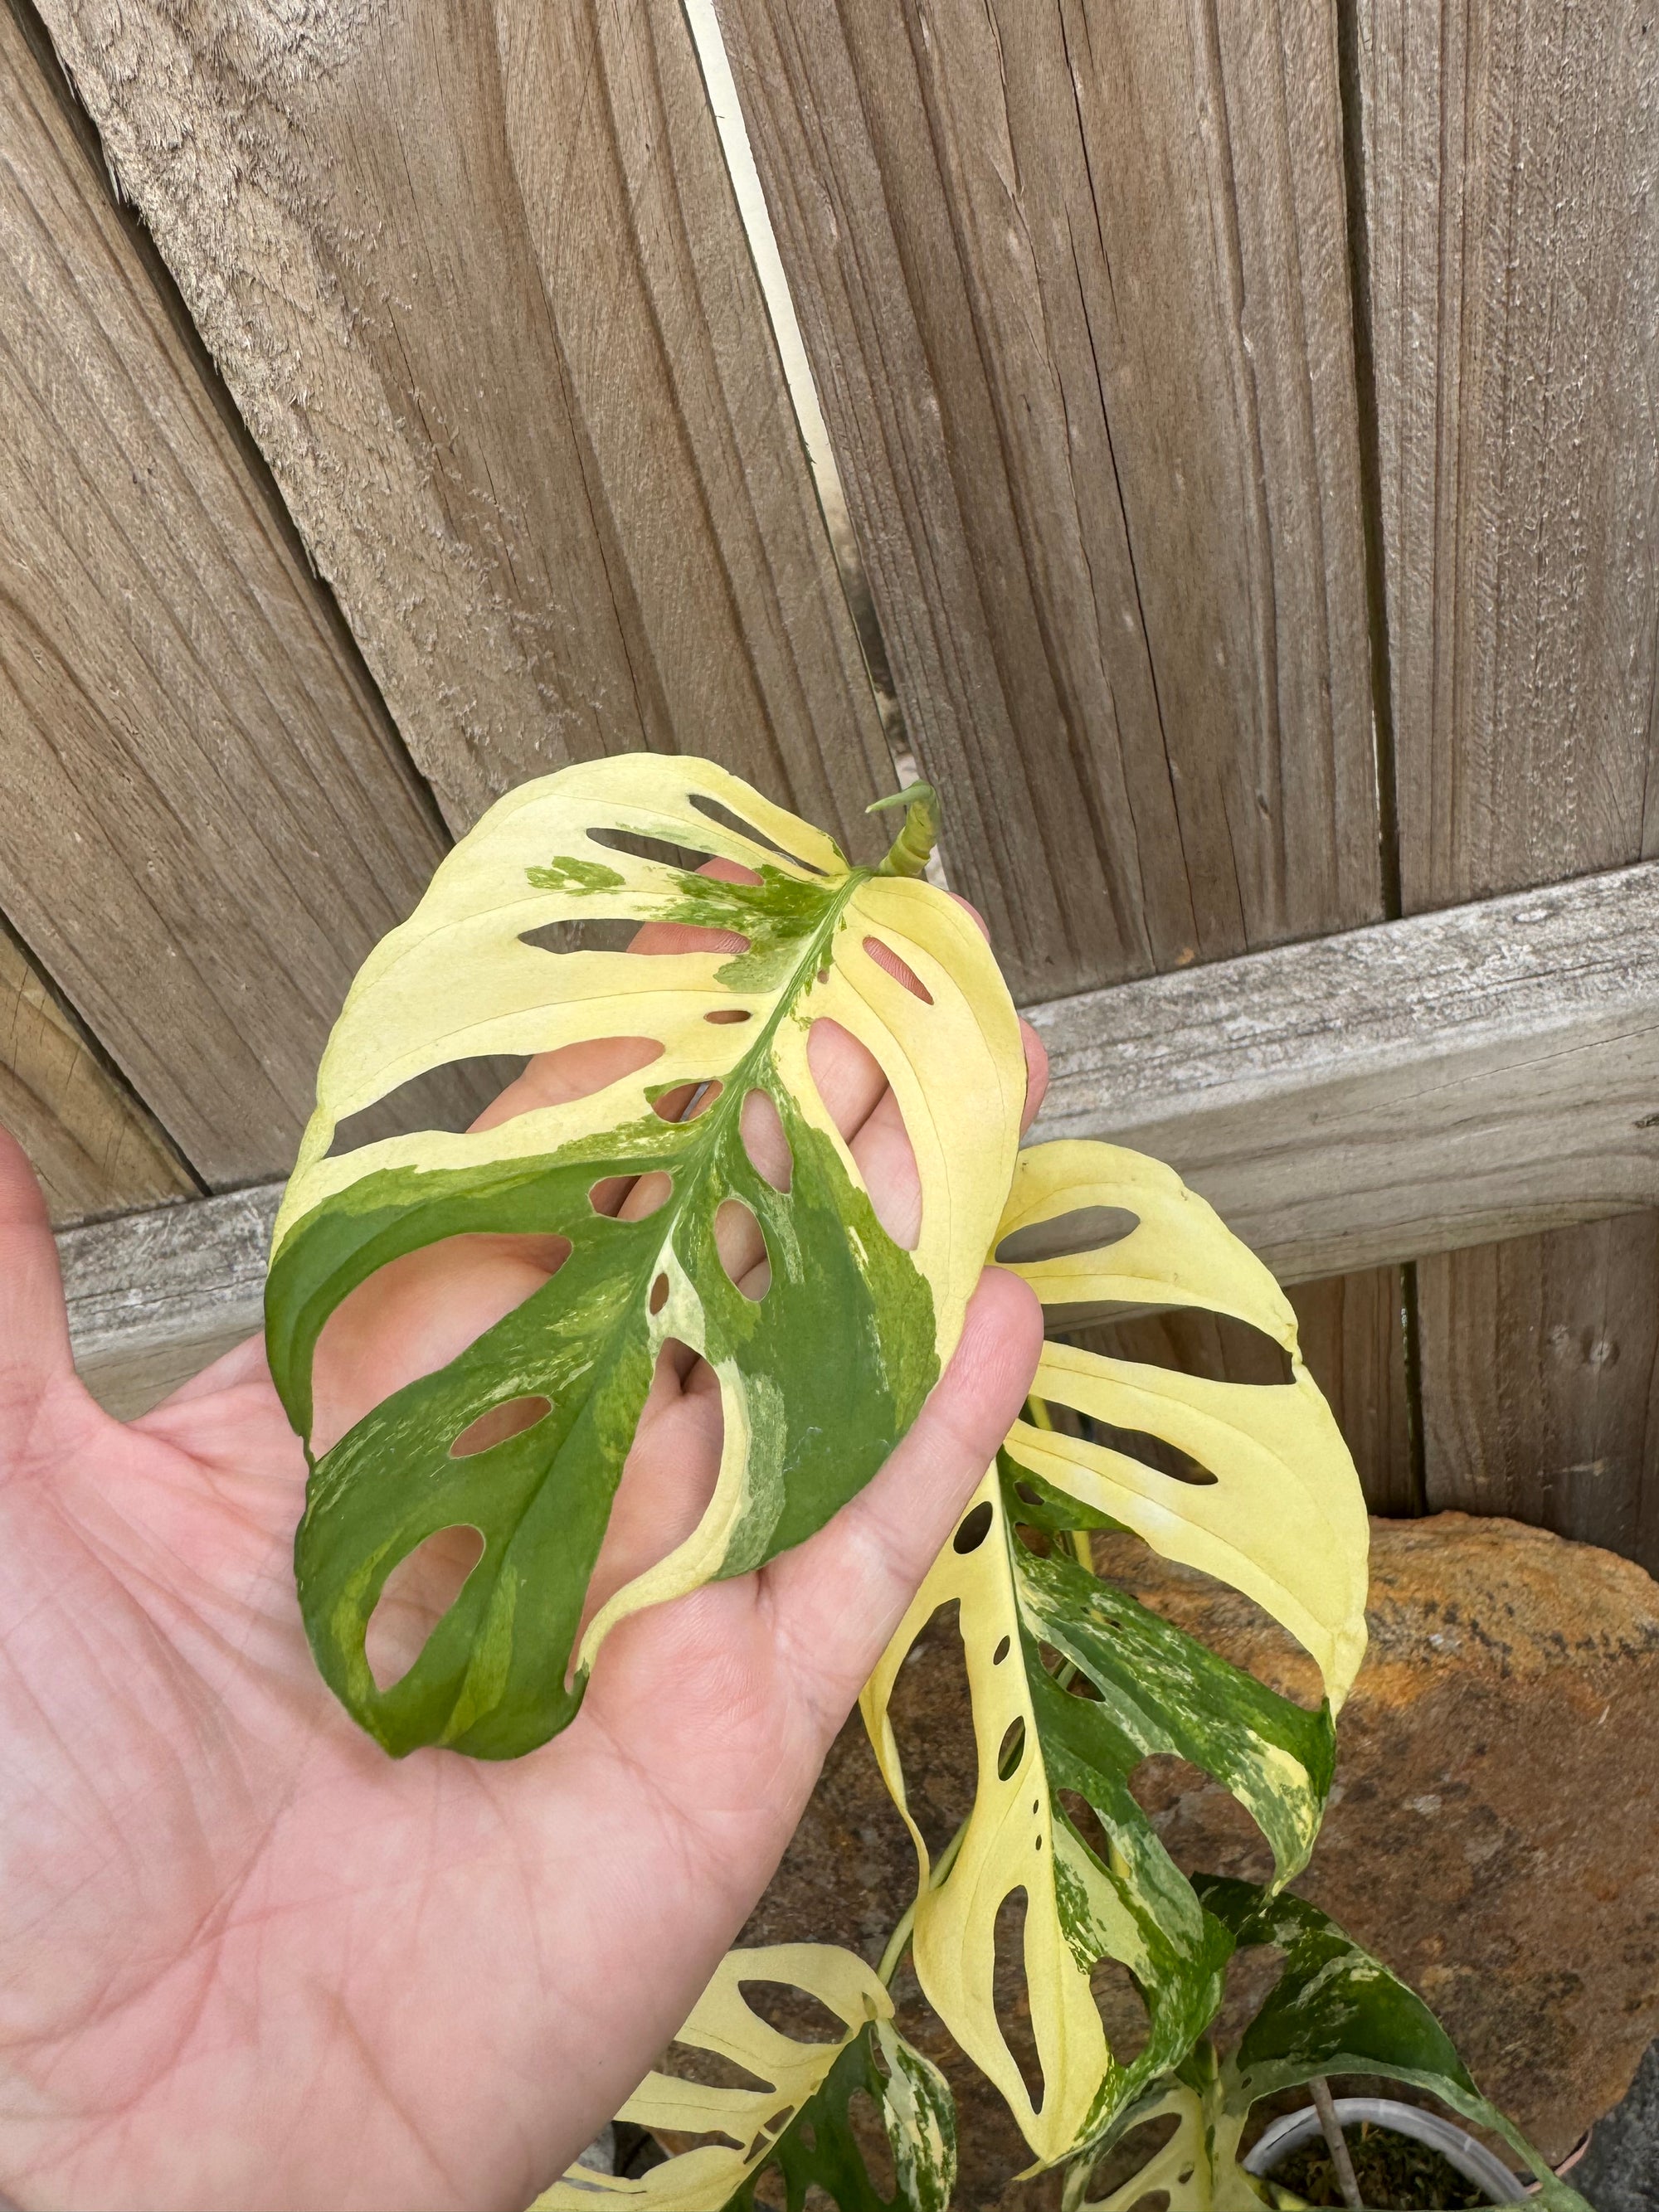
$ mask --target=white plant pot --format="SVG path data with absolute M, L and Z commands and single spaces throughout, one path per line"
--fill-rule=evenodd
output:
M 1333 2100 L 1338 2122 L 1345 2125 L 1364 2122 L 1384 2127 L 1440 2152 L 1460 2174 L 1486 2190 L 1492 2205 L 1514 2205 L 1526 2203 L 1529 2185 L 1463 2128 L 1425 2109 L 1387 2098 L 1351 2097 Z M 1280 2160 L 1292 2149 L 1322 2136 L 1319 2113 L 1310 2106 L 1273 2121 L 1243 2161 L 1247 2171 L 1258 2178 L 1269 2178 Z

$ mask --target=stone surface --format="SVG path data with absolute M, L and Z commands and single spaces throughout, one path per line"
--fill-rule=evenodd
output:
M 1595 2212 L 1659 2212 L 1659 2042 L 1650 2046 L 1622 2104 L 1595 2126 L 1586 2155 L 1568 2177 Z
M 1315 1862 L 1297 1886 L 1423 1993 L 1447 2023 L 1482 2086 L 1549 2154 L 1565 2154 L 1589 2124 L 1619 2103 L 1659 2025 L 1659 1586 L 1630 1561 L 1504 1520 L 1444 1514 L 1419 1522 L 1373 1522 L 1370 1655 L 1342 1720 L 1338 1780 Z M 835 1746 L 807 1815 L 744 1941 L 840 1941 L 875 1960 L 914 1883 L 914 1855 L 855 1720 Z M 940 1619 L 907 1668 L 895 1717 L 921 1825 L 938 1842 L 951 1833 L 972 1796 L 972 1747 L 960 1646 L 951 1621 Z M 1310 1670 L 1280 1632 L 1246 1601 L 1120 1538 L 1100 1543 L 1100 1565 L 1147 1602 L 1290 1694 L 1306 1695 Z M 1009 2188 L 1026 2155 L 1000 2100 L 966 2068 L 904 1974 L 896 1986 L 905 2031 L 945 2066 L 959 2094 L 964 2145 L 959 2212 L 1052 2212 L 1055 2178 Z M 1135 1788 L 1180 1863 L 1262 1878 L 1268 1861 L 1255 1828 L 1224 1791 L 1177 1761 L 1152 1760 L 1141 1769 Z M 1017 2022 L 1019 1976 L 1012 1959 L 1000 1978 Z M 1125 2016 L 1121 1990 L 1104 1990 L 1109 2026 Z

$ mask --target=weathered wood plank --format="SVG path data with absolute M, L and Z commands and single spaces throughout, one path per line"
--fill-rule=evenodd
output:
M 1419 1261 L 1417 1271 L 1420 1306 L 1425 1319 L 1427 1489 L 1430 1506 L 1510 1516 L 1622 1553 L 1659 1572 L 1659 1484 L 1655 1481 L 1656 1437 L 1659 1436 L 1659 1215 L 1647 1212 L 1551 1234 Z
M 1659 243 L 1651 215 L 1659 174 L 1659 62 L 1648 8 L 1631 0 L 1566 9 L 1540 0 L 1365 0 L 1358 13 L 1382 538 L 1387 572 L 1403 897 L 1407 911 L 1632 861 L 1659 850 L 1655 702 L 1659 671 L 1659 515 L 1653 493 L 1659 447 L 1652 366 Z M 1650 1407 L 1655 1230 L 1630 1222 L 1434 1261 L 1419 1276 L 1425 1472 L 1434 1503 L 1480 1507 L 1498 1498 L 1571 1534 L 1650 1555 L 1659 1439 Z
M 0 907 L 202 1178 L 213 1184 L 286 1170 L 310 1103 L 317 1057 L 356 965 L 377 937 L 411 908 L 447 840 L 344 633 L 312 579 L 259 466 L 246 452 L 160 270 L 112 202 L 95 152 L 52 64 L 8 8 L 0 9 L 0 448 L 7 456 L 0 532 Z
M 274 1184 L 68 1230 L 57 1238 L 77 1369 L 101 1403 L 124 1419 L 144 1412 L 183 1381 L 261 1326 L 265 1258 L 283 1185 Z
M 1110 1137 L 1172 1162 L 1286 1279 L 1323 1275 L 1659 1203 L 1659 865 L 1649 865 L 1192 969 L 1029 1010 L 1050 1052 L 1051 1084 L 1037 1134 Z
M 1645 0 L 1565 8 L 1550 0 L 1361 0 L 1365 188 L 1404 908 L 1412 912 L 1610 867 L 1659 852 L 1658 681 L 1659 401 L 1652 376 L 1655 304 L 1659 299 L 1659 56 Z
M 470 9 L 418 0 L 370 10 L 307 6 L 283 19 L 194 0 L 135 0 L 114 14 L 86 0 L 50 0 L 44 12 L 125 187 L 142 212 L 452 826 L 465 827 L 507 784 L 578 757 L 643 746 L 712 753 L 866 853 L 881 841 L 860 810 L 894 782 L 682 12 L 660 0 L 542 8 L 518 0 Z
M 909 731 L 926 771 L 945 789 L 951 874 L 986 913 L 1022 997 L 1035 999 L 1376 918 L 1381 905 L 1334 14 L 1302 1 L 1169 10 L 1072 0 L 1042 12 L 1000 1 L 717 0 L 746 118 L 868 569 Z
M 0 924 L 0 1123 L 22 1145 L 42 1182 L 54 1223 L 64 1223 L 129 1208 L 152 1207 L 171 1198 L 194 1195 L 198 1187 L 145 1110 L 106 1070 L 75 1022 L 6 930 Z
M 1407 1515 L 1423 1510 L 1411 1486 L 1412 1449 L 1405 1389 L 1400 1270 L 1386 1267 L 1297 1285 L 1289 1292 L 1297 1316 L 1302 1352 L 1310 1371 L 1326 1395 L 1355 1460 L 1370 1511 L 1386 1515 Z M 1283 1357 L 1263 1338 L 1206 1312 L 1190 1310 L 1141 1316 L 1071 1333 L 1077 1342 L 1103 1353 L 1224 1381 L 1271 1383 L 1283 1380 Z
M 1310 1285 L 1297 1293 L 1316 1370 L 1345 1406 L 1376 1505 L 1400 1508 L 1410 1470 L 1389 1458 L 1403 1431 L 1403 1387 L 1396 1360 L 1400 1301 L 1395 1261 L 1536 1226 L 1625 1213 L 1642 1200 L 1659 1201 L 1659 863 L 1127 984 L 1030 1010 L 1049 1052 L 1054 1079 L 1035 1137 L 1091 1136 L 1134 1146 L 1174 1163 L 1286 1280 Z M 179 1328 L 200 1334 L 213 1320 L 179 1321 L 195 1293 L 131 1278 L 134 1298 L 157 1297 Z M 111 1261 L 101 1277 L 127 1295 L 128 1280 Z M 205 1224 L 220 1218 L 204 1206 L 185 1209 Z M 1358 1268 L 1347 1284 L 1316 1279 Z

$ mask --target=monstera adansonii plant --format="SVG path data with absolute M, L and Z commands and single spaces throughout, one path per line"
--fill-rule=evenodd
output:
M 767 2086 L 737 2089 L 653 2074 L 623 2117 L 704 2140 L 635 2180 L 574 2171 L 539 2201 L 562 2212 L 612 2198 L 663 2212 L 804 2201 L 815 2183 L 845 2212 L 943 2212 L 953 2191 L 955 2118 L 943 2076 L 897 2034 L 887 1986 L 908 1944 L 928 2002 L 1012 2106 L 1040 2168 L 1069 2161 L 1071 2201 L 1128 2127 L 1173 2114 L 1176 2130 L 1121 2203 L 1158 2189 L 1174 2211 L 1268 2202 L 1234 2155 L 1254 2098 L 1330 2070 L 1399 2075 L 1501 2129 L 1419 2001 L 1283 1887 L 1308 1861 L 1334 1771 L 1334 1717 L 1363 1657 L 1367 1520 L 1351 1459 L 1298 1352 L 1294 1313 L 1272 1275 L 1168 1168 L 1103 1143 L 1018 1144 L 1025 1076 L 1015 1009 L 974 919 L 923 877 L 937 820 L 924 786 L 879 867 L 850 867 L 836 842 L 708 761 L 639 755 L 581 764 L 509 793 L 447 857 L 416 911 L 364 963 L 326 1049 L 312 1119 L 276 1227 L 266 1301 L 271 1371 L 312 1466 L 295 1555 L 301 1610 L 321 1672 L 357 1721 L 394 1755 L 431 1744 L 489 1759 L 523 1754 L 568 1725 L 611 1627 L 637 1609 L 755 1567 L 818 1529 L 883 1464 L 945 1368 L 987 1257 L 1021 1275 L 1060 1320 L 1091 1310 L 1202 1308 L 1262 1331 L 1289 1358 L 1282 1385 L 1231 1384 L 1048 1343 L 1030 1402 L 865 1690 L 864 1717 L 897 1808 L 910 1820 L 889 1701 L 908 1652 L 940 1607 L 955 1605 L 971 1690 L 979 1791 L 959 1834 L 933 1859 L 915 1822 L 919 1889 L 878 1970 L 840 1948 L 805 1945 L 730 1956 L 681 2033 Z M 328 1318 L 376 1270 L 442 1238 L 493 1231 L 561 1239 L 557 1272 L 466 1347 L 313 1449 L 313 1358 Z M 659 1355 L 672 1340 L 701 1357 L 717 1380 L 724 1435 L 714 1493 L 692 1533 L 583 1619 L 596 1559 Z M 1275 1693 L 1095 1573 L 1091 1532 L 1123 1533 L 1255 1600 L 1312 1656 L 1326 1690 L 1317 1711 Z M 634 1068 L 586 1094 L 459 1133 L 434 1128 L 336 1149 L 340 1125 L 431 1070 L 478 1055 L 532 1055 L 623 1038 Z M 920 1232 L 908 1248 L 887 1233 L 813 1079 L 808 1038 L 819 1020 L 836 1022 L 874 1055 L 902 1113 L 921 1188 Z M 1160 1753 L 1190 1760 L 1241 1801 L 1273 1849 L 1272 1889 L 1185 1877 L 1130 1788 L 1138 1764 Z M 365 1643 L 387 1576 L 429 1538 L 459 1528 L 483 1537 L 478 1560 L 402 1678 L 380 1686 Z M 1223 2063 L 1205 2041 L 1235 1948 L 1261 1942 L 1285 1951 L 1285 1973 L 1236 2052 Z M 1034 2102 L 993 2002 L 998 1913 L 1023 1895 L 1024 1982 L 1043 2093 Z M 845 2033 L 802 2042 L 757 2017 L 743 1992 L 754 1979 L 789 1981 L 828 2008 Z M 1146 2020 L 1132 2060 L 1110 2048 L 1090 1982 L 1103 1960 L 1127 1967 Z M 771 1271 L 765 1296 L 745 1295 L 722 1263 L 716 1221 L 734 1203 L 753 1216 Z M 738 949 L 669 952 L 588 949 L 602 925 L 690 924 Z M 886 2128 L 896 2195 L 872 2181 L 849 2112 L 865 2091 Z M 761 1172 L 744 1134 L 756 1093 L 787 1146 L 788 1173 Z M 1149 1439 L 1195 1462 L 1200 1480 L 1173 1480 Z M 1558 2206 L 1579 2203 L 1511 2136 Z M 657 1202 L 629 1212 L 615 1197 L 650 1176 Z

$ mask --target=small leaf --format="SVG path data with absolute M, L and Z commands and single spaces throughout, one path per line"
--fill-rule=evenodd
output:
M 356 1717 L 394 1753 L 436 1742 L 487 1757 L 517 1756 L 568 1724 L 608 1629 L 638 1608 L 757 1565 L 814 1532 L 869 1479 L 909 1425 L 951 1352 L 1012 1174 L 1025 1077 L 1015 1013 L 981 934 L 963 908 L 925 882 L 848 867 L 835 843 L 708 762 L 647 756 L 588 762 L 508 793 L 443 861 L 414 916 L 376 946 L 356 981 L 321 1064 L 318 1099 L 277 1222 L 265 1306 L 272 1375 L 313 1465 L 295 1552 L 301 1608 L 321 1672 Z M 441 1368 L 393 1392 L 325 1451 L 312 1454 L 313 1363 L 320 1331 L 343 1299 L 386 1263 L 446 1237 L 483 1231 L 532 1233 L 569 1245 L 559 1273 Z M 718 1376 L 726 1439 L 713 1500 L 690 1536 L 608 1600 L 573 1650 L 594 1564 L 659 1351 L 672 1338 L 702 1356 Z M 328 1156 L 338 1125 L 427 1069 L 477 1054 L 538 1054 L 612 1038 L 645 1039 L 653 1057 L 599 1091 L 460 1134 L 429 1130 Z M 888 1236 L 811 1077 L 807 1034 L 819 1018 L 835 1020 L 869 1049 L 891 1085 L 918 1164 L 922 1217 L 914 1251 Z M 388 1575 L 436 1528 L 466 1524 L 483 1533 L 483 1557 L 406 1674 L 381 1691 L 364 1656 L 364 1634 Z M 599 920 L 682 924 L 729 933 L 747 949 L 678 953 L 548 952 L 528 940 L 550 925 Z M 720 1263 L 714 1221 L 734 1203 L 759 1227 L 772 1267 L 764 1297 L 745 1296 Z M 791 1165 L 781 1189 L 756 1167 L 744 1139 L 744 1102 L 758 1093 L 777 1121 Z M 534 1427 L 466 1456 L 453 1447 L 504 1401 L 532 1397 L 551 1408 Z M 646 1218 L 596 1212 L 594 1188 L 656 1171 L 666 1194 Z M 738 862 L 757 880 L 730 882 L 639 855 L 629 842 Z M 665 1121 L 655 1102 L 688 1084 L 707 1086 L 695 1116 Z M 890 958 L 926 987 L 921 999 L 884 963 Z
M 946 2212 L 955 2180 L 955 2111 L 943 2076 L 891 2027 L 891 1997 L 877 1976 L 855 1954 L 828 1946 L 793 1945 L 729 1953 L 677 2040 L 720 2054 L 769 2086 L 758 2089 L 709 2087 L 653 2073 L 624 2107 L 620 2118 L 651 2129 L 728 2135 L 736 2147 L 701 2144 L 634 2179 L 603 2176 L 574 2167 L 532 2206 L 531 2212 L 591 2212 L 608 2203 L 632 2208 L 632 2212 L 751 2212 L 757 2183 L 769 2167 L 781 2175 L 788 2212 L 801 2212 L 810 2186 L 823 2190 L 841 2212 Z M 741 1984 L 758 1981 L 784 1983 L 816 1996 L 846 2024 L 847 2034 L 836 2042 L 804 2043 L 781 2034 L 759 2018 L 744 1999 Z M 869 2175 L 848 2115 L 852 2099 L 862 2090 L 878 2103 L 892 2149 L 899 2185 L 893 2197 L 882 2197 Z M 874 2059 L 877 2038 L 890 2071 L 884 2080 Z
M 1293 1895 L 1271 1896 L 1253 1884 L 1201 1875 L 1195 1885 L 1206 1907 L 1229 1928 L 1240 1948 L 1270 1943 L 1286 1953 L 1285 1968 L 1221 2073 L 1224 2108 L 1241 2120 L 1256 2099 L 1331 2073 L 1381 2075 L 1413 2083 L 1466 2118 L 1500 2135 L 1526 2162 L 1542 2185 L 1534 2201 L 1560 2212 L 1589 2212 L 1577 2192 L 1559 2179 L 1514 2126 L 1479 2091 L 1444 2030 L 1419 1997 L 1315 1907 Z

